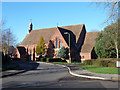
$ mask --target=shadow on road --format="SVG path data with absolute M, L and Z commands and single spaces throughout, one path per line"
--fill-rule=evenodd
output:
M 5 74 L 1 76 L 3 77 L 2 78 L 9 76 L 11 76 L 22 73 L 32 70 L 36 70 L 37 68 L 40 64 L 35 62 L 29 61 L 31 62 L 27 61 L 22 61 L 18 60 L 20 61 L 12 61 L 12 63 L 18 65 L 18 67 L 8 70 L 1 72 Z

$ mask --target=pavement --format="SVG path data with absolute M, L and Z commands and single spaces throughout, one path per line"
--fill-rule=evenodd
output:
M 120 75 L 116 74 L 105 74 L 93 73 L 88 71 L 81 67 L 69 65 L 67 65 L 67 67 L 69 71 L 70 74 L 76 76 L 85 78 L 94 79 L 106 80 L 117 81 L 119 80 L 120 82 Z
M 68 63 L 68 65 L 62 64 L 55 64 L 66 68 L 67 68 L 69 73 L 74 76 L 86 78 L 93 79 L 106 80 L 110 81 L 108 80 L 113 81 L 120 81 L 120 75 L 116 74 L 105 74 L 93 73 L 86 70 L 84 68 L 73 65 L 69 65 Z M 44 62 L 43 61 L 43 63 L 44 63 Z M 50 62 L 50 64 L 51 64 L 51 63 Z M 52 64 L 53 64 L 53 63 L 52 62 Z
M 86 78 L 93 79 L 105 80 L 116 81 L 120 81 L 120 75 L 116 74 L 103 74 L 93 73 L 86 70 L 84 68 L 73 65 L 69 65 L 59 64 L 54 64 L 56 65 L 63 66 L 61 67 L 67 68 L 69 73 L 74 76 Z M 28 62 L 24 63 L 26 62 L 20 63 L 22 62 L 18 62 L 20 66 L 21 67 L 14 69 L 16 70 L 11 70 L 3 71 L 2 74 L 2 78 L 9 76 L 10 76 L 21 73 L 31 70 L 37 68 L 37 66 L 40 64 L 38 63 L 42 63 L 54 65 L 53 63 L 39 62 L 37 62 L 33 65 L 34 62 L 30 62 L 28 65 Z M 22 70 L 21 68 L 22 66 Z

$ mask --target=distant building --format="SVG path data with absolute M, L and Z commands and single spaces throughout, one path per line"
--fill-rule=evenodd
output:
M 94 40 L 97 36 L 98 32 L 86 32 L 86 29 L 84 24 L 74 25 L 58 27 L 49 28 L 33 30 L 32 29 L 33 26 L 31 22 L 30 23 L 29 28 L 29 32 L 24 39 L 19 47 L 18 46 L 17 53 L 19 55 L 16 55 L 20 58 L 24 55 L 30 55 L 32 60 L 35 60 L 35 58 L 37 55 L 35 52 L 37 44 L 40 38 L 40 36 L 42 36 L 44 40 L 47 47 L 46 53 L 47 55 L 47 57 L 56 57 L 56 55 L 59 49 L 63 46 L 66 48 L 69 48 L 69 40 L 70 42 L 70 49 L 71 57 L 72 61 L 81 61 L 79 60 L 83 59 L 87 60 L 92 58 L 96 58 L 95 52 L 94 50 L 95 40 Z M 69 38 L 69 34 L 70 36 L 70 41 Z

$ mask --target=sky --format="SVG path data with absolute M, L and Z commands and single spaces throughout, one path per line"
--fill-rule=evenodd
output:
M 37 29 L 41 29 L 46 28 L 56 27 L 58 22 L 58 26 L 76 25 L 79 24 L 85 24 L 85 25 L 87 32 L 96 31 L 100 31 L 104 29 L 105 26 L 107 25 L 102 23 L 108 18 L 108 11 L 103 8 L 102 3 L 100 7 L 96 8 L 96 5 L 94 1 L 94 3 L 88 2 L 2 2 L 2 18 L 4 22 L 5 20 L 5 24 L 4 28 L 11 28 L 11 30 L 17 39 L 17 43 L 18 43 L 22 42 L 25 37 L 28 34 L 29 24 L 31 20 L 33 25 L 33 30 Z

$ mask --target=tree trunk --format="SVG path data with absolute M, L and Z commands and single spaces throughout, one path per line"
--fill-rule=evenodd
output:
M 117 43 L 114 45 L 116 45 L 116 49 L 117 59 L 119 58 L 119 51 Z
M 117 60 L 119 57 L 119 51 L 120 50 L 116 49 L 117 55 Z

